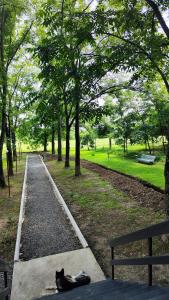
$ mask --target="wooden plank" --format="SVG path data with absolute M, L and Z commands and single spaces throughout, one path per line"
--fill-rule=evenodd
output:
M 8 272 L 9 270 L 8 264 L 2 260 L 0 258 L 0 272 Z
M 158 224 L 154 225 L 151 226 L 134 232 L 117 238 L 111 240 L 110 242 L 110 246 L 113 247 L 126 244 L 132 242 L 145 239 L 163 234 L 168 234 L 169 232 L 169 221 L 165 221 Z
M 112 264 L 115 265 L 149 265 L 162 265 L 169 264 L 169 255 L 165 255 L 167 256 L 148 256 L 140 258 L 134 258 L 120 259 L 116 259 L 112 260 Z

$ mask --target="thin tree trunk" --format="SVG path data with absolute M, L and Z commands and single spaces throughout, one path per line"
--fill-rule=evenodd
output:
M 10 125 L 9 120 L 7 125 L 7 121 L 6 124 L 6 142 L 7 152 L 8 166 L 8 170 L 9 176 L 13 176 L 14 175 L 13 170 L 13 158 L 12 153 L 11 138 L 10 129 Z
M 53 125 L 52 127 L 52 153 L 54 156 L 55 152 L 55 129 Z
M 17 156 L 16 141 L 16 137 L 15 132 L 12 128 L 12 145 L 13 157 L 13 161 L 16 161 L 17 160 Z
M 6 112 L 6 106 L 7 86 L 7 75 L 5 70 L 4 55 L 4 29 L 5 15 L 4 6 L 2 6 L 1 28 L 0 37 L 0 62 L 1 66 L 2 86 L 2 94 L 1 113 L 1 123 L 0 146 L 0 187 L 4 188 L 6 186 L 4 174 L 3 165 L 3 147 L 5 136 L 5 132 Z
M 48 139 L 46 131 L 44 134 L 44 152 L 47 152 L 47 141 Z
M 1 128 L 0 145 L 0 187 L 4 188 L 6 186 L 4 173 L 3 164 L 3 147 L 5 135 L 5 123 L 6 119 L 5 112 L 5 107 L 3 104 L 2 111 L 2 115 Z
M 128 141 L 126 137 L 125 141 L 126 139 L 126 152 L 128 149 Z
M 150 156 L 152 152 L 150 145 L 148 137 L 147 139 L 147 143 L 149 151 Z
M 112 140 L 109 136 L 109 148 L 111 151 L 112 147 Z
M 59 113 L 58 116 L 58 161 L 62 161 L 62 149 L 61 134 L 61 121 Z
M 126 147 L 125 140 L 125 136 L 123 139 L 123 149 L 124 155 L 126 150 L 125 145 Z
M 65 163 L 65 168 L 69 168 L 70 164 L 70 130 L 69 121 L 67 118 L 66 123 L 66 148 Z
M 169 137 L 166 149 L 167 147 L 166 155 L 165 168 L 164 172 L 165 180 L 165 195 L 166 209 L 168 217 L 169 215 Z
M 75 148 L 75 176 L 79 176 L 81 175 L 80 166 L 80 138 L 79 121 L 79 101 L 77 101 L 76 106 L 76 110 L 75 127 L 75 139 L 76 143 Z
M 0 187 L 3 188 L 6 186 L 4 174 L 3 169 L 3 155 L 2 157 L 3 148 L 1 144 L 0 146 Z
M 162 136 L 162 140 L 163 150 L 164 154 L 166 154 L 166 150 L 165 143 L 164 136 Z

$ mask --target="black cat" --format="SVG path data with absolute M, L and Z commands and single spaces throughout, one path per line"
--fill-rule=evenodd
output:
M 56 271 L 56 285 L 59 292 L 67 291 L 80 286 L 85 285 L 90 283 L 90 277 L 83 271 L 76 276 L 64 275 L 64 270 L 63 268 L 60 272 Z

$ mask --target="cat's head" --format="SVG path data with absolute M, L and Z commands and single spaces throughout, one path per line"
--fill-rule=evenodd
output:
M 64 269 L 62 267 L 61 271 L 56 271 L 56 279 L 59 278 L 64 277 Z

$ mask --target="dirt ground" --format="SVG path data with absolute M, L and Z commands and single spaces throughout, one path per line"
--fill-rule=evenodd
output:
M 112 184 L 115 187 L 119 189 L 127 195 L 136 201 L 141 205 L 145 207 L 153 207 L 154 210 L 164 209 L 165 208 L 164 203 L 164 194 L 155 190 L 154 189 L 147 186 L 143 185 L 143 183 L 138 180 L 133 179 L 124 175 L 118 174 L 119 173 L 104 168 L 94 163 L 88 161 L 82 160 L 81 162 L 83 167 L 98 173 L 100 177 L 106 180 Z

